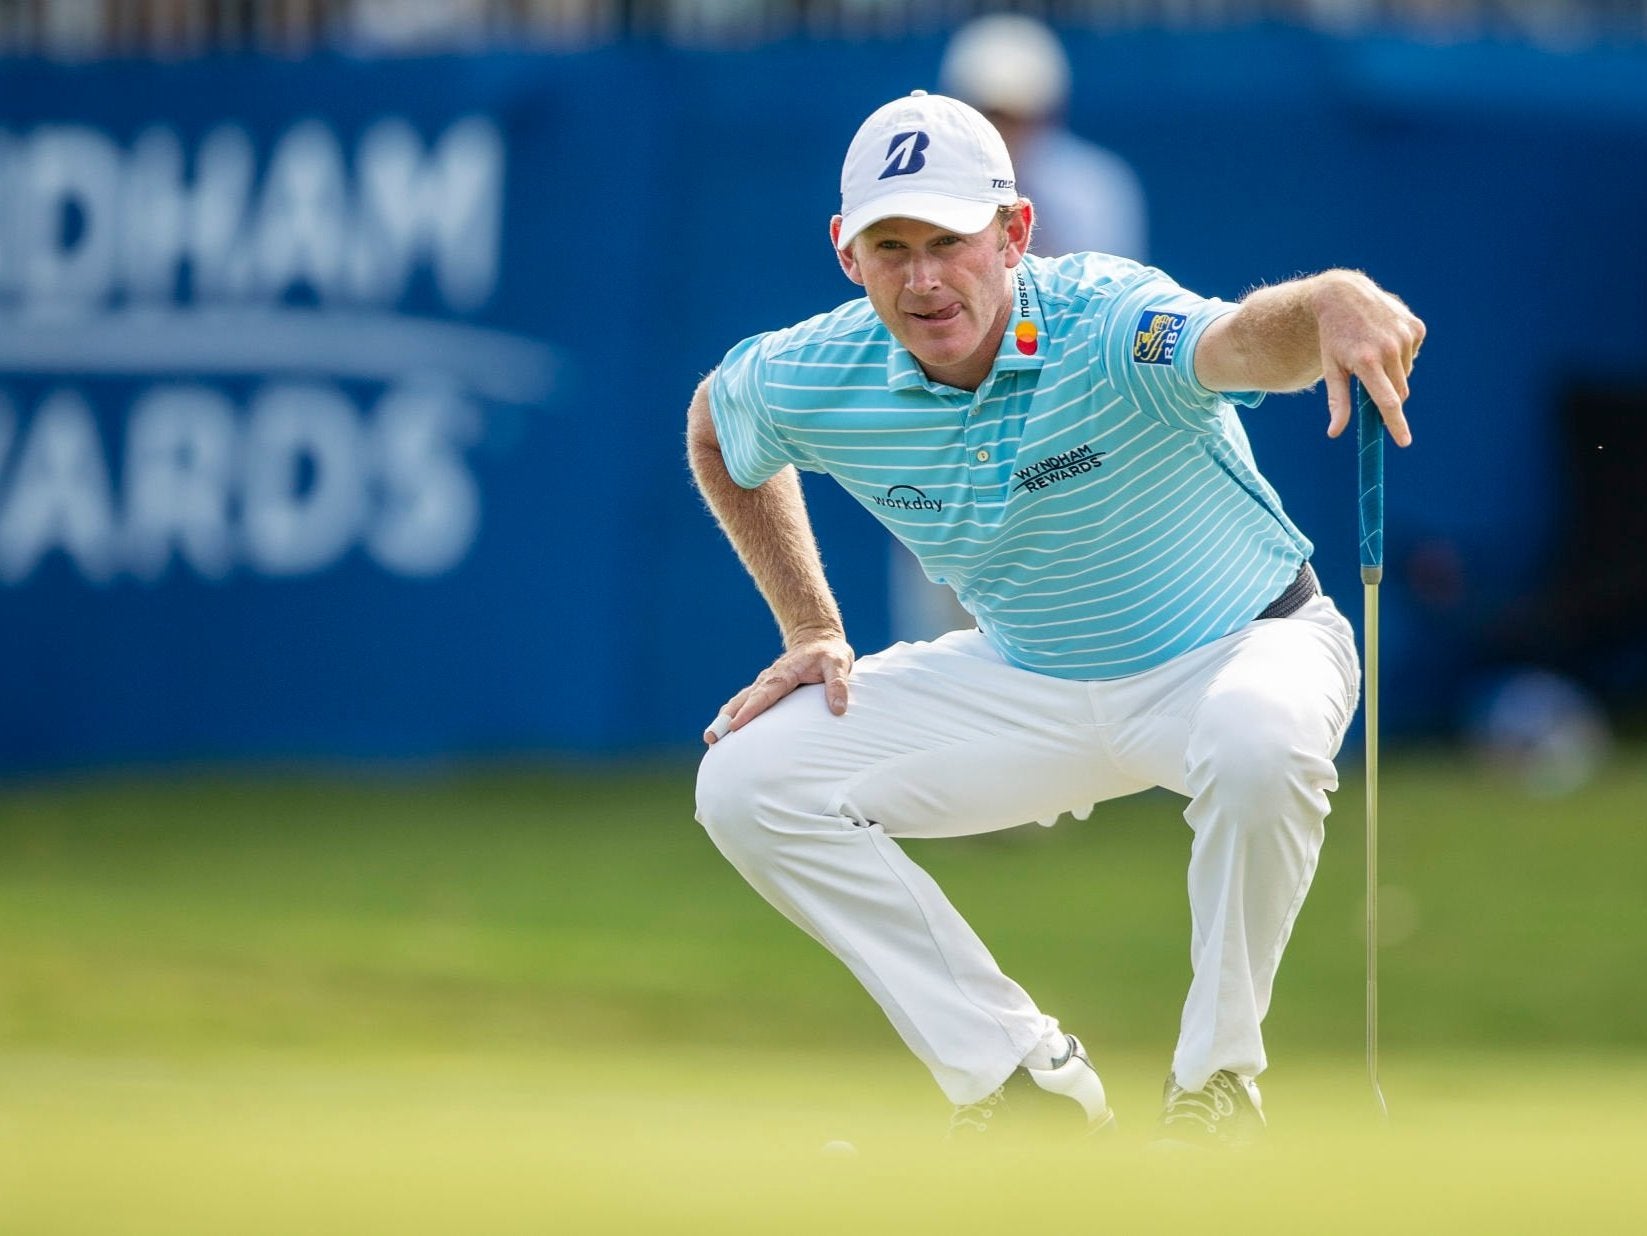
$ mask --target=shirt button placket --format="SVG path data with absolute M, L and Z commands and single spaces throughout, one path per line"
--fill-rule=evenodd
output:
M 970 460 L 971 482 L 975 496 L 986 504 L 995 504 L 1000 498 L 1000 480 L 993 465 L 998 451 L 996 439 L 1001 423 L 999 400 L 991 401 L 986 393 L 980 391 L 974 398 L 967 421 L 967 453 Z

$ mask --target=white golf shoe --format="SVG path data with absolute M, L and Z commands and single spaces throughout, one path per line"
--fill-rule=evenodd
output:
M 1041 1092 L 1069 1099 L 1078 1105 L 1085 1134 L 1096 1134 L 1115 1130 L 1115 1116 L 1107 1101 L 1105 1089 L 1081 1042 L 1073 1035 L 1066 1035 L 1068 1047 L 1065 1056 L 1046 1069 L 1021 1067 L 999 1088 L 979 1101 L 954 1107 L 947 1136 L 954 1141 L 1002 1129 L 1004 1124 L 1019 1125 L 1018 1121 L 1006 1117 L 1016 1106 L 1050 1108 Z M 1077 1119 L 1075 1110 L 1058 1103 L 1059 1110 L 1067 1110 L 1068 1123 Z

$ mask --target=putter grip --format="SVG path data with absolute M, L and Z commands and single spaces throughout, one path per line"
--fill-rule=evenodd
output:
M 1360 556 L 1363 583 L 1377 583 L 1381 581 L 1383 562 L 1384 500 L 1384 448 L 1385 430 L 1380 413 L 1357 379 L 1351 378 L 1351 396 L 1357 422 Z

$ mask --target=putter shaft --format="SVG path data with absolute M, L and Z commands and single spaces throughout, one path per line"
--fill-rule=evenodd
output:
M 1379 668 L 1378 593 L 1383 571 L 1384 492 L 1384 427 L 1379 411 L 1359 381 L 1351 379 L 1351 402 L 1357 413 L 1360 555 L 1365 607 L 1364 637 L 1366 782 L 1366 1065 L 1376 1107 L 1385 1121 L 1389 1117 L 1379 1078 L 1378 1041 L 1378 741 L 1380 728 L 1378 702 Z
M 1378 1028 L 1378 790 L 1379 776 L 1378 647 L 1379 584 L 1383 573 L 1381 566 L 1362 566 L 1364 593 L 1365 750 L 1366 804 L 1366 1059 L 1369 1081 L 1380 1116 L 1387 1120 L 1388 1112 L 1379 1077 Z

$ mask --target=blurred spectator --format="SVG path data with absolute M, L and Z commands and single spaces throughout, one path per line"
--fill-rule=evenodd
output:
M 1597 700 L 1575 680 L 1545 667 L 1519 667 L 1490 677 L 1479 686 L 1472 701 L 1465 731 L 1472 751 L 1492 771 L 1507 776 L 1531 795 L 1562 798 L 1587 786 L 1608 759 L 1613 741 L 1608 718 Z
M 106 41 L 105 18 L 101 0 L 59 0 L 32 13 L 25 6 L 0 6 L 0 14 L 4 15 L 8 27 L 21 26 L 27 30 L 31 16 L 36 21 L 40 48 L 51 54 L 73 59 L 98 52 Z
M 80 58 L 153 54 L 163 58 L 248 49 L 299 56 L 339 42 L 359 52 L 395 55 L 460 50 L 495 44 L 593 46 L 627 36 L 687 46 L 748 46 L 791 36 L 869 40 L 902 39 L 925 32 L 945 17 L 931 0 L 0 0 L 0 53 Z M 1498 33 L 1561 49 L 1614 37 L 1638 42 L 1644 34 L 1644 0 L 1198 0 L 1167 5 L 1081 0 L 1058 8 L 1062 21 L 1103 29 L 1214 29 L 1255 17 L 1343 35 L 1389 29 L 1438 43 Z M 1019 78 L 1018 87 L 1067 83 L 1068 62 L 1041 78 L 1038 70 Z M 1127 254 L 1143 247 L 1105 243 L 1094 247 Z M 1010 122 L 1008 112 L 995 116 L 1003 130 Z
M 391 54 L 423 52 L 477 44 L 485 37 L 491 13 L 487 0 L 353 0 L 350 10 L 349 33 L 352 42 L 358 49 Z
M 1001 133 L 1012 157 L 1021 192 L 1036 204 L 1034 251 L 1051 255 L 1092 250 L 1145 260 L 1147 247 L 1146 200 L 1137 175 L 1122 158 L 1072 133 L 1067 126 L 1071 65 L 1058 36 L 1036 18 L 1015 14 L 994 14 L 972 20 L 957 31 L 946 49 L 940 69 L 940 89 L 984 111 Z

